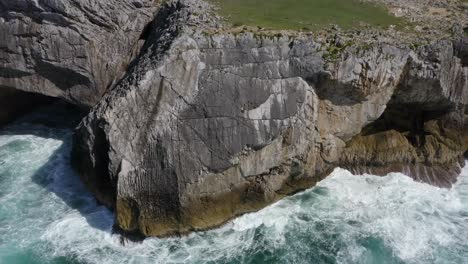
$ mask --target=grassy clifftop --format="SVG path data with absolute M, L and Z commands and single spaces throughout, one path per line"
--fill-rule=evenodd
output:
M 235 26 L 245 25 L 248 26 L 257 26 L 269 29 L 314 30 L 330 24 L 336 24 L 343 28 L 349 28 L 358 27 L 363 23 L 368 25 L 386 27 L 393 25 L 399 26 L 404 24 L 404 20 L 393 16 L 389 14 L 385 7 L 371 3 L 367 3 L 356 0 L 211 0 L 220 8 L 219 13 Z

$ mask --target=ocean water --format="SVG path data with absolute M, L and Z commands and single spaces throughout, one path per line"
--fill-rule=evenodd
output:
M 452 190 L 442 189 L 417 182 L 397 172 L 384 178 L 370 175 L 355 176 L 343 169 L 337 169 L 326 179 L 310 190 L 285 199 L 259 212 L 242 216 L 216 230 L 192 234 L 186 237 L 165 239 L 147 239 L 140 243 L 130 242 L 122 246 L 119 236 L 111 234 L 113 217 L 110 211 L 96 203 L 80 182 L 77 176 L 72 170 L 69 163 L 72 129 L 64 127 L 49 127 L 36 123 L 37 118 L 27 117 L 0 131 L 0 263 L 100 263 L 304 263 L 468 263 L 468 168 L 464 169 L 457 185 Z

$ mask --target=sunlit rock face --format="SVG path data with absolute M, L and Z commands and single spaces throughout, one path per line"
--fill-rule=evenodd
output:
M 83 121 L 76 132 L 73 155 L 75 166 L 87 185 L 101 202 L 115 209 L 118 224 L 125 232 L 137 232 L 149 236 L 165 236 L 215 227 L 240 214 L 257 210 L 287 195 L 312 186 L 337 166 L 345 166 L 358 172 L 371 170 L 384 173 L 403 170 L 419 180 L 442 186 L 450 186 L 456 178 L 457 170 L 464 161 L 460 158 L 466 148 L 463 144 L 464 108 L 467 98 L 467 69 L 460 52 L 467 42 L 455 45 L 450 41 L 441 41 L 415 51 L 386 44 L 364 49 L 352 45 L 335 61 L 324 61 L 324 48 L 310 37 L 258 37 L 252 34 L 203 34 L 203 25 L 214 22 L 202 16 L 203 1 L 173 1 L 159 11 L 140 55 L 119 84 L 106 95 Z M 433 170 L 448 169 L 442 181 Z M 405 117 L 403 108 L 415 113 Z

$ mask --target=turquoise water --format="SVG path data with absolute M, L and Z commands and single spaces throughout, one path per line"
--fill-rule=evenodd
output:
M 32 122 L 34 118 L 28 117 L 0 131 L 0 263 L 202 263 L 468 263 L 468 169 L 464 170 L 459 182 L 453 190 L 441 189 L 416 182 L 400 174 L 393 174 L 387 177 L 365 176 L 354 176 L 345 170 L 339 169 L 313 189 L 283 200 L 257 213 L 245 215 L 216 230 L 193 234 L 187 237 L 167 239 L 148 239 L 141 243 L 129 243 L 123 247 L 118 236 L 111 234 L 113 220 L 112 213 L 105 208 L 96 204 L 92 197 L 84 188 L 70 167 L 69 160 L 72 130 L 68 128 L 48 127 Z

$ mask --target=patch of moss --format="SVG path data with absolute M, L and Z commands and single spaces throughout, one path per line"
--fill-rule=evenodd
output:
M 343 45 L 341 45 L 339 46 L 333 43 L 328 46 L 326 52 L 324 52 L 323 57 L 326 61 L 335 61 L 339 60 L 342 53 L 346 48 L 354 44 L 353 43 L 352 41 L 348 41 Z

